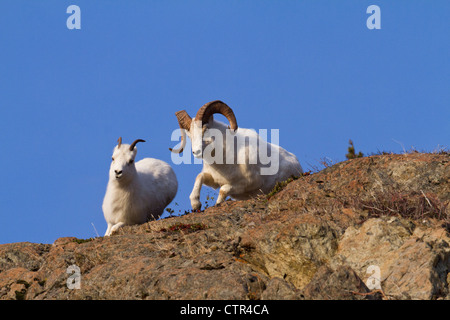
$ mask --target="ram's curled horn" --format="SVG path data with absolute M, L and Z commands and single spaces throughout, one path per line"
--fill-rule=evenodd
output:
M 177 118 L 179 125 L 181 129 L 190 130 L 191 123 L 192 119 L 191 118 L 185 110 L 182 110 L 175 113 L 175 114 Z
M 139 139 L 138 139 L 134 141 L 130 146 L 129 150 L 132 151 L 133 151 L 133 150 L 138 142 L 145 142 L 145 140 Z
M 185 129 L 181 128 L 180 127 L 181 133 L 181 144 L 180 148 L 177 149 L 169 148 L 170 151 L 176 153 L 180 153 L 184 150 L 186 143 L 186 134 Z
M 182 110 L 175 113 L 176 116 L 181 130 L 181 147 L 177 149 L 175 149 L 169 148 L 170 151 L 176 153 L 181 153 L 183 150 L 186 144 L 186 135 L 185 130 L 190 130 L 192 119 L 185 110 Z
M 203 124 L 207 123 L 211 116 L 216 113 L 224 115 L 230 123 L 230 128 L 235 132 L 238 128 L 237 122 L 234 113 L 232 109 L 222 101 L 217 100 L 205 104 L 198 111 L 195 120 L 201 120 Z
M 118 144 L 118 147 L 119 149 L 122 143 L 122 137 L 119 137 L 118 142 L 117 140 Z

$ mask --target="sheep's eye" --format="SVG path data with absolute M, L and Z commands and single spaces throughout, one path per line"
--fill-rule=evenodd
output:
M 128 163 L 131 164 L 135 161 L 132 159 L 131 160 L 130 159 Z
M 112 161 L 114 161 L 114 158 L 112 158 Z

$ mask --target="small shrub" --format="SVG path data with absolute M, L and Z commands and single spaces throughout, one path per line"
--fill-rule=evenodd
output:
M 352 140 L 349 140 L 348 154 L 347 152 L 346 157 L 348 160 L 356 158 L 362 158 L 364 156 L 362 152 L 360 151 L 356 154 L 354 145 Z
M 74 239 L 73 242 L 75 242 L 79 244 L 80 244 L 92 241 L 93 240 L 95 239 L 93 238 L 90 238 L 86 239 Z
M 282 190 L 283 190 L 284 187 L 291 182 L 298 179 L 300 177 L 292 175 L 291 177 L 284 181 L 278 182 L 276 184 L 270 193 L 268 193 L 267 198 L 268 199 L 269 199 L 276 194 Z

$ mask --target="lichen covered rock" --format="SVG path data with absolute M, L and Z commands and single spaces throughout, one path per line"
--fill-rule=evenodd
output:
M 450 243 L 450 155 L 425 154 L 413 153 L 402 155 L 383 155 L 349 160 L 324 169 L 320 172 L 298 178 L 270 195 L 247 201 L 229 201 L 204 211 L 123 228 L 110 237 L 81 240 L 73 237 L 59 238 L 52 244 L 17 243 L 0 245 L 0 299 L 441 299 L 449 297 Z M 373 269 L 379 270 L 379 279 L 374 279 Z M 73 287 L 74 282 L 79 284 L 79 289 Z

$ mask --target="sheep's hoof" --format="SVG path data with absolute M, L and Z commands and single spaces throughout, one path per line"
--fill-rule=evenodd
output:
M 126 224 L 122 223 L 119 223 L 115 225 L 111 228 L 109 235 L 110 235 L 110 236 L 119 234 L 119 230 Z
M 192 200 L 191 203 L 192 209 L 195 211 L 199 211 L 201 208 L 201 202 L 197 200 Z

